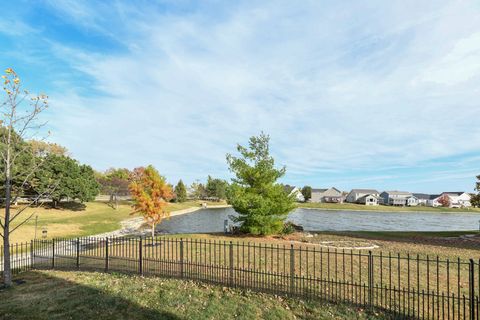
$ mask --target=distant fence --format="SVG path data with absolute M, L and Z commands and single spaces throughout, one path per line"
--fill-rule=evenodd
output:
M 16 272 L 31 269 L 87 270 L 96 271 L 137 273 L 203 281 L 227 286 L 335 302 L 344 302 L 367 308 L 384 310 L 399 318 L 428 319 L 479 319 L 480 260 L 442 259 L 438 257 L 383 254 L 361 251 L 329 249 L 310 244 L 277 245 L 265 243 L 228 242 L 199 239 L 181 239 L 160 237 L 155 239 L 149 238 L 92 238 L 35 240 L 30 243 L 12 246 L 12 266 Z

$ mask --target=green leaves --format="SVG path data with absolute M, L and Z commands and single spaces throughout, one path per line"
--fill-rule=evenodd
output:
M 176 196 L 176 201 L 179 202 L 185 202 L 187 199 L 187 193 L 186 188 L 182 180 L 179 180 L 179 181 L 175 187 L 174 191 Z
M 99 191 L 99 186 L 95 179 L 94 171 L 89 165 L 79 165 L 77 161 L 66 156 L 62 156 L 50 154 L 45 157 L 43 165 L 35 173 L 32 185 L 33 190 L 38 194 L 46 193 L 50 197 L 56 202 L 60 201 L 66 198 L 73 199 L 77 199 L 83 202 L 94 200 Z
M 239 215 L 236 222 L 241 222 L 241 230 L 245 232 L 260 235 L 274 234 L 282 231 L 284 221 L 289 212 L 294 208 L 294 199 L 286 194 L 282 186 L 275 182 L 285 174 L 286 168 L 277 169 L 274 165 L 275 163 L 273 157 L 269 153 L 269 136 L 262 133 L 257 137 L 251 137 L 248 148 L 238 145 L 237 149 L 242 157 L 235 157 L 229 154 L 227 156 L 227 160 L 231 172 L 235 174 L 236 178 L 232 179 L 233 183 L 230 187 L 227 194 L 228 201 Z

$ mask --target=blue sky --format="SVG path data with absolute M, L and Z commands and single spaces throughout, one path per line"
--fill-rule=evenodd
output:
M 49 94 L 51 107 L 45 117 L 53 134 L 50 139 L 67 147 L 75 158 L 101 171 L 109 167 L 134 167 L 153 163 L 172 183 L 183 177 L 188 183 L 208 175 L 229 178 L 224 154 L 234 151 L 236 143 L 246 143 L 249 137 L 262 131 L 271 135 L 271 149 L 278 163 L 288 167 L 284 183 L 319 187 L 397 189 L 430 193 L 451 190 L 473 191 L 475 177 L 480 171 L 480 1 L 157 1 L 8 1 L 3 1 L 0 22 L 0 68 L 13 67 L 21 76 L 28 89 Z

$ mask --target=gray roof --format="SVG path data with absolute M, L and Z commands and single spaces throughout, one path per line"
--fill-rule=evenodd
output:
M 452 195 L 459 196 L 465 192 L 443 192 L 442 194 Z
M 400 191 L 394 190 L 392 191 L 384 191 L 384 192 L 389 194 L 390 195 L 405 195 L 405 196 L 413 194 L 410 192 L 404 191 Z
M 361 193 L 372 194 L 379 194 L 379 192 L 377 190 L 373 189 L 353 189 L 349 192 Z
M 312 194 L 314 192 L 318 192 L 322 193 L 326 191 L 327 190 L 329 189 L 317 189 L 319 188 L 315 189 L 312 188 Z
M 419 193 L 413 193 L 413 197 L 414 196 L 418 199 L 426 200 L 430 199 L 430 195 L 429 194 Z
M 366 195 L 361 197 L 356 200 L 359 201 L 364 199 L 370 196 L 378 200 L 380 200 L 380 197 L 378 197 L 372 194 L 368 194 Z
M 429 199 L 432 200 L 437 198 L 441 196 L 439 195 L 430 195 Z

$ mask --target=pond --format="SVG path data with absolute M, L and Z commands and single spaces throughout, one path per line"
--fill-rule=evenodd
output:
M 306 209 L 298 208 L 290 213 L 287 220 L 301 226 L 307 231 L 455 231 L 478 230 L 480 217 L 479 213 L 459 212 L 448 213 L 438 212 L 396 212 L 364 211 L 339 211 L 315 209 Z M 172 217 L 168 220 L 163 221 L 157 228 L 158 232 L 171 233 L 208 233 L 223 232 L 224 220 L 229 219 L 229 223 L 233 222 L 228 218 L 237 214 L 232 208 L 220 208 L 216 209 L 204 209 L 191 213 Z

